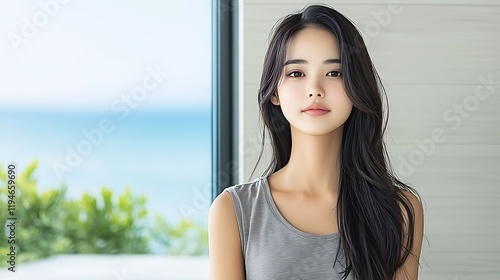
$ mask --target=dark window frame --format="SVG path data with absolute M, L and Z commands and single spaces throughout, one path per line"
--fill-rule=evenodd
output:
M 212 104 L 211 108 L 212 116 L 212 200 L 222 192 L 225 188 L 238 182 L 238 90 L 238 0 L 212 0 Z

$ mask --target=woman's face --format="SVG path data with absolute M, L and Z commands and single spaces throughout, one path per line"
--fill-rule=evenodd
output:
M 277 96 L 271 96 L 271 102 L 275 105 L 279 105 L 285 117 L 289 122 L 292 128 L 311 135 L 322 135 L 327 134 L 342 126 L 349 116 L 352 109 L 352 104 L 345 92 L 342 79 L 339 48 L 337 40 L 332 34 L 324 30 L 316 28 L 305 28 L 299 32 L 292 38 L 288 47 L 282 76 L 277 89 Z M 317 105 L 326 110 L 305 110 L 312 105 Z

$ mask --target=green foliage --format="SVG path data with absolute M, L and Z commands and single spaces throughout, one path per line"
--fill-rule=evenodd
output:
M 152 234 L 155 240 L 166 248 L 166 253 L 172 255 L 202 255 L 208 253 L 208 231 L 206 227 L 195 224 L 190 220 L 186 219 L 182 219 L 178 226 L 175 226 L 166 221 L 162 216 L 158 215 L 156 217 L 156 225 L 152 230 Z
M 15 234 L 15 245 L 18 255 L 17 261 L 37 258 L 46 257 L 55 253 L 65 253 L 65 248 L 64 244 L 68 242 L 63 236 L 58 234 L 63 226 L 61 215 L 64 211 L 64 203 L 65 187 L 47 191 L 42 194 L 37 193 L 36 182 L 33 178 L 33 173 L 37 166 L 37 160 L 27 167 L 24 172 L 16 174 L 15 218 L 17 216 Z M 0 209 L 7 210 L 7 178 L 3 167 L 0 167 L 0 188 L 1 192 Z M 2 224 L 6 221 L 7 215 L 7 211 L 0 211 L 4 213 L 1 218 Z M 6 237 L 2 236 L 2 240 L 6 240 Z M 7 245 L 3 241 L 2 246 Z
M 101 190 L 101 198 L 96 198 L 85 192 L 79 201 L 68 201 L 66 211 L 63 216 L 64 226 L 62 230 L 64 236 L 70 239 L 72 247 L 71 253 L 90 253 L 99 254 L 106 253 L 110 254 L 125 253 L 148 253 L 148 240 L 145 234 L 145 225 L 147 213 L 145 206 L 146 198 L 143 196 L 139 198 L 134 198 L 131 193 L 130 188 L 127 188 L 124 194 L 120 196 L 116 203 L 112 199 L 112 191 L 104 187 Z
M 165 247 L 166 253 L 177 255 L 198 255 L 207 253 L 207 231 L 205 227 L 195 224 L 188 220 L 183 220 L 175 226 L 168 222 L 160 215 L 156 215 L 156 224 L 152 227 L 147 223 L 146 196 L 135 197 L 128 186 L 124 193 L 118 196 L 114 195 L 110 189 L 102 186 L 100 196 L 95 197 L 85 192 L 79 200 L 71 200 L 66 198 L 66 186 L 40 192 L 36 188 L 37 183 L 33 176 L 38 164 L 35 160 L 24 171 L 17 175 L 16 181 L 15 215 L 18 219 L 16 223 L 16 237 L 17 261 L 22 261 L 47 257 L 51 255 L 65 253 L 114 254 L 124 253 L 135 254 L 150 253 L 149 246 L 151 242 L 155 242 Z M 0 223 L 3 229 L 8 217 L 7 206 L 7 179 L 6 168 L 0 165 Z M 7 232 L 0 229 L 0 255 L 4 256 L 8 253 Z M 7 264 L 2 261 L 0 266 Z

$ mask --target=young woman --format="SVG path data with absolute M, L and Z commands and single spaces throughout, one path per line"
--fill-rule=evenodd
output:
M 389 280 L 417 279 L 423 232 L 423 212 L 418 193 L 414 189 L 397 179 L 391 170 L 383 140 L 385 129 L 382 106 L 383 89 L 360 34 L 348 19 L 328 6 L 312 5 L 298 13 L 287 16 L 275 27 L 265 59 L 258 97 L 261 115 L 271 137 L 273 150 L 272 162 L 262 177 L 243 184 L 228 187 L 213 201 L 209 215 L 209 247 L 211 280 L 324 279 Z

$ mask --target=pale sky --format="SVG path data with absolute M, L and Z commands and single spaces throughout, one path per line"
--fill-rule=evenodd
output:
M 130 97 L 134 87 L 141 85 L 148 74 L 146 67 L 169 73 L 156 88 L 147 91 L 147 95 L 140 103 L 141 108 L 154 108 L 207 107 L 210 101 L 211 67 L 211 0 L 174 1 L 156 0 L 139 1 L 125 0 L 90 1 L 64 0 L 38 0 L 34 1 L 0 0 L 0 107 L 31 107 L 67 110 L 107 110 L 114 101 L 125 95 Z M 40 3 L 52 3 L 44 8 Z M 148 79 L 149 86 L 155 81 Z

